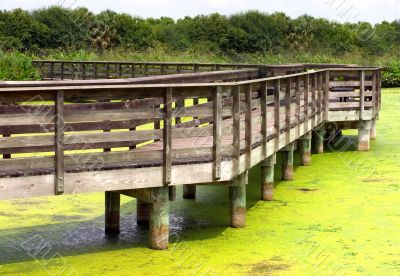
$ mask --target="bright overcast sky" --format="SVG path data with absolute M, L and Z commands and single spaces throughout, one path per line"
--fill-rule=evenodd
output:
M 125 12 L 134 15 L 138 15 L 142 17 L 155 17 L 168 16 L 176 19 L 181 18 L 187 15 L 192 16 L 200 14 L 209 14 L 215 12 L 221 13 L 227 15 L 251 9 L 257 9 L 262 11 L 271 13 L 277 11 L 282 11 L 292 17 L 296 17 L 300 15 L 307 14 L 317 17 L 322 17 L 337 21 L 367 21 L 374 23 L 385 20 L 390 21 L 400 18 L 400 5 L 399 0 L 299 0 L 241 0 L 203 0 L 199 1 L 181 0 L 136 0 L 132 1 L 126 0 L 36 0 L 0 0 L 0 9 L 6 9 L 21 8 L 29 10 L 42 7 L 60 4 L 66 7 L 73 7 L 84 6 L 97 13 L 103 10 L 108 9 L 120 12 Z

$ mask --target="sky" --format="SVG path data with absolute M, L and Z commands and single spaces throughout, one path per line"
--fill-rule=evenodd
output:
M 0 9 L 5 9 L 22 8 L 28 10 L 54 5 L 59 5 L 72 8 L 83 6 L 96 13 L 106 9 L 110 9 L 119 12 L 123 12 L 143 17 L 156 17 L 167 16 L 176 19 L 186 16 L 193 16 L 201 14 L 208 14 L 216 12 L 227 15 L 254 9 L 269 13 L 281 11 L 292 17 L 297 17 L 304 14 L 308 14 L 317 17 L 322 17 L 341 22 L 350 22 L 367 21 L 373 23 L 377 23 L 385 20 L 392 21 L 400 18 L 400 0 L 303 0 L 299 1 L 291 0 L 205 0 L 198 1 L 182 0 L 137 0 L 133 1 L 125 0 L 54 0 L 0 0 Z

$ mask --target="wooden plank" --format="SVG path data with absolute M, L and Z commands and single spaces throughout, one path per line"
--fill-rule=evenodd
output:
M 377 80 L 377 74 L 376 72 L 372 72 L 372 78 L 373 76 L 372 83 L 372 96 L 373 110 L 373 114 L 374 116 L 377 112 Z
M 330 72 L 328 71 L 326 71 L 324 75 L 324 112 L 324 117 L 323 117 L 325 121 L 328 120 L 329 116 L 329 98 L 330 90 L 329 86 L 330 76 Z
M 308 101 L 309 103 L 310 83 L 310 75 L 305 75 L 304 78 L 304 89 L 305 87 L 304 94 L 304 100 L 305 104 L 304 109 L 304 118 L 305 122 L 308 122 L 309 118 L 309 106 Z M 307 127 L 306 131 L 308 131 L 308 125 L 307 123 Z
M 56 95 L 55 104 L 56 109 L 55 120 L 55 156 L 54 160 L 55 164 L 55 195 L 62 194 L 64 191 L 64 95 L 63 91 L 58 91 Z
M 290 135 L 291 121 L 291 94 L 292 78 L 290 77 L 288 78 L 286 78 L 285 83 L 286 81 L 285 100 L 285 126 L 286 124 L 285 132 L 286 142 L 287 140 L 289 144 L 290 139 L 291 139 Z
M 262 139 L 262 148 L 264 159 L 266 159 L 268 155 L 267 154 L 267 145 L 268 137 L 267 133 L 268 129 L 268 118 L 267 120 L 268 114 L 267 106 L 268 88 L 268 82 L 267 81 L 263 82 L 262 81 L 261 92 L 261 133 L 263 138 Z
M 300 137 L 300 129 L 301 111 L 301 80 L 300 76 L 299 76 L 295 78 L 295 88 L 296 92 L 295 97 L 296 100 L 295 105 L 295 116 L 297 129 L 297 133 L 296 136 L 299 137 Z
M 233 100 L 232 110 L 233 118 L 233 145 L 232 143 L 233 149 L 233 168 L 235 172 L 234 175 L 239 175 L 240 171 L 239 165 L 240 155 L 240 128 L 241 130 L 240 123 L 240 92 L 241 86 L 233 86 L 232 88 Z
M 330 88 L 345 87 L 351 87 L 358 88 L 360 85 L 360 81 L 330 81 L 329 84 Z M 372 86 L 372 81 L 366 81 L 365 84 L 367 86 Z
M 318 76 L 318 123 L 322 123 L 323 119 L 323 103 L 324 99 L 323 94 L 324 85 L 324 81 L 323 79 L 324 75 L 323 73 L 319 73 Z
M 253 130 L 252 121 L 252 85 L 250 84 L 244 86 L 245 94 L 245 144 L 246 164 L 246 168 L 248 171 L 251 167 L 251 162 L 252 140 L 252 128 Z
M 313 74 L 312 77 L 312 114 L 313 120 L 312 127 L 314 128 L 317 124 L 317 89 L 318 83 L 317 74 Z
M 360 73 L 360 106 L 359 104 L 360 112 L 360 120 L 362 120 L 364 119 L 365 101 L 365 72 L 363 69 Z
M 329 105 L 331 110 L 332 109 L 347 109 L 352 108 L 358 110 L 360 110 L 360 102 L 358 101 L 354 101 L 352 102 L 331 102 Z M 373 106 L 373 102 L 364 102 L 364 112 L 366 108 L 372 108 Z
M 223 87 L 217 87 L 214 95 L 213 104 L 213 154 L 214 166 L 213 171 L 215 180 L 219 180 L 221 177 L 221 163 L 222 159 L 221 152 L 221 146 L 222 124 L 222 91 Z
M 163 158 L 164 162 L 163 166 L 164 184 L 167 185 L 171 183 L 171 178 L 172 156 L 172 110 L 173 92 L 172 88 L 166 88 L 164 96 L 164 118 L 163 141 Z
M 359 98 L 360 94 L 357 90 L 357 92 L 332 92 L 332 90 L 329 94 L 329 97 L 331 100 L 343 98 Z M 372 93 L 370 92 L 365 92 L 365 96 L 368 96 L 372 97 Z
M 279 79 L 278 79 L 276 80 L 275 81 L 275 87 L 274 96 L 275 100 L 274 107 L 274 125 L 275 129 L 274 133 L 275 139 L 275 150 L 277 151 L 279 150 L 280 132 L 280 96 L 281 84 Z

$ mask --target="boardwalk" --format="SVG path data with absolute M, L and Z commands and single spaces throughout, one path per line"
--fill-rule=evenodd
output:
M 0 199 L 8 199 L 90 192 L 105 192 L 106 210 L 106 234 L 119 233 L 119 203 L 121 194 L 138 198 L 138 221 L 150 224 L 150 246 L 155 249 L 166 249 L 168 245 L 168 201 L 175 199 L 174 186 L 184 185 L 184 197 L 195 198 L 196 185 L 226 185 L 231 192 L 231 227 L 245 227 L 247 171 L 261 162 L 262 185 L 261 200 L 273 200 L 273 172 L 277 153 L 283 151 L 283 178 L 290 181 L 293 177 L 293 151 L 300 150 L 301 165 L 310 165 L 312 146 L 315 153 L 323 153 L 324 137 L 339 134 L 341 129 L 355 128 L 359 130 L 359 150 L 369 150 L 369 139 L 376 137 L 375 124 L 380 108 L 380 68 L 337 65 L 300 64 L 279 66 L 203 64 L 36 62 L 46 81 L 30 82 L 0 82 L 0 132 L 1 136 L 0 151 L 3 155 L 0 168 Z

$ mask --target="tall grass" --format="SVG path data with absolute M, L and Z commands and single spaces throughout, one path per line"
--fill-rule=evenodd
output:
M 40 79 L 40 75 L 38 71 L 34 67 L 32 64 L 32 58 L 26 54 L 18 53 L 6 53 L 0 51 L 0 80 L 36 80 Z
M 34 59 L 68 60 L 83 61 L 93 60 L 94 61 L 121 61 L 154 62 L 182 62 L 237 63 L 266 64 L 305 63 L 333 63 L 383 66 L 388 68 L 383 75 L 383 86 L 387 87 L 400 86 L 400 54 L 396 52 L 389 52 L 379 56 L 374 56 L 361 52 L 356 51 L 339 56 L 335 56 L 324 53 L 296 52 L 292 51 L 283 53 L 261 53 L 225 55 L 212 52 L 201 52 L 193 50 L 181 51 L 173 51 L 160 47 L 143 51 L 136 51 L 128 49 L 117 49 L 101 52 L 96 52 L 84 49 L 77 51 L 57 51 L 51 50 L 44 55 L 38 56 L 14 52 L 5 53 L 0 51 L 0 80 L 35 80 L 40 78 L 38 71 L 34 68 L 31 62 Z

